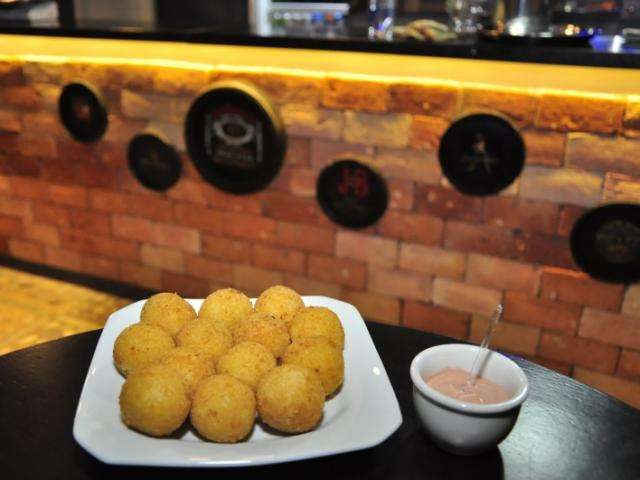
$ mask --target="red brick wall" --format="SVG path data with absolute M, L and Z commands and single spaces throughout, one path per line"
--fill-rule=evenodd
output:
M 270 285 L 283 282 L 306 294 L 323 294 L 351 301 L 370 319 L 478 341 L 496 302 L 505 302 L 505 320 L 495 336 L 496 347 L 524 356 L 609 392 L 640 407 L 640 288 L 600 284 L 577 271 L 568 248 L 568 236 L 575 220 L 585 209 L 610 200 L 640 202 L 640 171 L 636 165 L 640 144 L 640 104 L 636 97 L 583 95 L 554 92 L 480 88 L 472 85 L 419 82 L 396 84 L 385 78 L 351 80 L 296 73 L 218 70 L 201 66 L 194 70 L 179 70 L 158 65 L 0 62 L 0 251 L 19 258 L 157 289 L 169 289 L 197 298 L 220 286 L 233 285 L 253 294 Z M 246 197 L 229 196 L 202 182 L 184 153 L 182 118 L 198 91 L 216 78 L 241 77 L 262 87 L 278 106 L 288 129 L 289 145 L 286 165 L 276 181 L 264 192 Z M 528 152 L 527 165 L 520 179 L 498 197 L 476 198 L 459 194 L 443 179 L 437 159 L 438 140 L 456 115 L 475 110 L 501 112 L 522 129 Z M 335 226 L 323 214 L 315 200 L 315 182 L 321 167 L 342 156 L 355 157 L 374 166 L 387 178 L 391 192 L 391 207 L 378 225 L 355 233 Z M 176 186 L 162 195 L 139 186 L 126 167 L 126 145 L 132 136 L 148 126 L 165 134 L 184 155 L 185 174 Z M 61 85 L 73 78 L 87 79 L 103 90 L 110 114 L 110 126 L 102 141 L 88 146 L 73 142 L 57 121 L 56 104 Z

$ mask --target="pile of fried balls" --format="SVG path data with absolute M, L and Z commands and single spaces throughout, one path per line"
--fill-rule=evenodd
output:
M 306 307 L 297 292 L 285 286 L 273 286 L 262 293 L 253 306 L 249 298 L 240 291 L 229 288 L 218 290 L 208 296 L 197 313 L 188 302 L 175 293 L 159 293 L 149 298 L 143 306 L 139 322 L 124 329 L 115 341 L 113 355 L 116 368 L 126 378 L 119 396 L 121 418 L 128 427 L 152 436 L 167 436 L 179 429 L 187 419 L 202 438 L 213 442 L 232 443 L 247 439 L 253 430 L 257 414 L 263 423 L 278 431 L 293 434 L 311 431 L 320 423 L 326 398 L 336 394 L 344 379 L 344 330 L 337 315 L 326 307 Z

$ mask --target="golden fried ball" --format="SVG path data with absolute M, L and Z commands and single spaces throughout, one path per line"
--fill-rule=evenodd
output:
M 325 393 L 319 378 L 312 370 L 296 365 L 281 365 L 267 373 L 259 384 L 257 392 L 257 402 L 259 415 L 266 424 L 280 431 L 290 433 L 301 433 L 311 430 L 317 426 L 322 416 L 325 397 Z
M 230 288 L 226 288 L 215 291 L 206 298 L 200 309 L 198 314 L 199 318 L 205 318 L 210 320 L 219 326 L 222 326 L 232 333 L 238 323 L 246 319 L 254 310 L 250 300 L 245 294 L 235 289 Z
M 171 369 L 167 369 L 160 365 L 155 365 L 144 369 L 133 372 L 127 379 L 122 387 L 119 399 L 122 420 L 129 427 L 153 436 L 167 436 L 176 430 L 183 424 L 189 413 L 190 403 L 186 390 L 178 373 Z
M 341 350 L 344 348 L 344 330 L 337 315 L 332 311 L 325 307 L 308 307 L 298 312 L 294 318 L 290 330 L 292 341 L 307 337 L 322 336 L 327 338 L 337 347 Z
M 232 346 L 233 342 L 231 334 L 225 329 L 221 329 L 209 320 L 199 318 L 189 323 L 177 334 L 176 341 L 178 346 L 190 347 L 207 355 L 215 362 L 222 355 Z
M 309 368 L 315 372 L 319 377 L 322 383 L 325 393 L 327 397 L 334 393 L 341 386 L 344 376 L 344 362 L 342 353 L 330 340 L 325 337 L 305 337 L 294 341 L 287 349 L 283 357 L 283 364 L 297 365 Z
M 168 293 L 164 292 L 151 296 L 145 303 L 142 309 L 140 319 L 141 323 L 160 327 L 174 338 L 187 322 L 196 319 L 196 313 L 192 306 L 185 300 L 175 293 Z
M 251 431 L 255 422 L 256 404 L 254 392 L 246 385 L 230 375 L 215 375 L 202 381 L 198 386 L 196 390 L 190 415 L 191 423 L 201 436 L 212 441 L 226 443 L 235 443 L 247 437 Z
M 243 342 L 234 346 L 218 360 L 217 367 L 217 371 L 222 374 L 227 374 L 232 376 L 245 383 L 255 391 L 259 382 L 263 376 L 276 366 L 276 360 L 271 351 L 261 344 L 253 342 Z
M 257 300 L 255 307 L 256 311 L 271 314 L 278 318 L 283 319 L 288 329 L 295 314 L 304 307 L 303 301 L 299 294 L 293 290 L 285 286 L 277 285 L 269 288 L 262 293 Z
M 235 344 L 247 341 L 255 342 L 264 346 L 277 358 L 281 357 L 290 342 L 290 338 L 286 326 L 282 320 L 268 314 L 260 312 L 254 312 L 247 320 L 238 325 L 234 333 Z
M 175 345 L 173 338 L 162 329 L 156 326 L 142 324 L 138 323 L 130 326 L 123 330 L 117 338 L 114 344 L 113 356 L 115 365 L 119 372 L 126 377 L 135 370 L 149 366 L 161 360 Z
M 190 347 L 177 347 L 170 351 L 161 361 L 161 365 L 174 370 L 180 375 L 189 396 L 192 397 L 196 387 L 201 380 L 214 374 L 215 370 L 214 363 L 210 356 L 204 353 Z

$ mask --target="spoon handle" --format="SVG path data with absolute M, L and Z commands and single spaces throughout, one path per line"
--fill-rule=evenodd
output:
M 502 304 L 499 304 L 496 308 L 489 323 L 483 340 L 477 353 L 469 375 L 469 379 L 473 385 L 478 375 L 483 354 L 488 347 L 490 343 L 491 338 L 496 326 L 502 318 L 504 308 Z

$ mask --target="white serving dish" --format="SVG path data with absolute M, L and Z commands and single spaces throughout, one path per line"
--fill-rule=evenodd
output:
M 515 362 L 496 352 L 490 351 L 480 371 L 481 377 L 491 380 L 504 388 L 512 396 L 506 401 L 494 404 L 480 404 L 463 402 L 445 395 L 429 386 L 424 379 L 432 376 L 447 368 L 457 368 L 470 371 L 479 347 L 474 345 L 460 344 L 447 344 L 433 347 L 420 352 L 413 360 L 410 369 L 410 374 L 413 384 L 413 398 L 416 411 L 424 429 L 437 445 L 449 452 L 462 455 L 473 455 L 482 453 L 496 446 L 509 434 L 516 422 L 521 405 L 528 396 L 528 382 L 525 374 Z
M 116 312 L 109 317 L 96 348 L 78 404 L 73 429 L 74 438 L 89 453 L 107 464 L 184 467 L 243 467 L 288 462 L 343 453 L 373 447 L 388 438 L 402 423 L 400 408 L 386 372 L 364 322 L 356 308 L 348 303 L 321 296 L 303 296 L 306 306 L 326 306 L 339 316 L 345 331 L 345 381 L 339 393 L 326 402 L 322 422 L 316 430 L 296 436 L 281 436 L 266 432 L 257 424 L 248 441 L 236 444 L 220 444 L 204 442 L 188 430 L 178 438 L 153 438 L 129 429 L 121 422 L 118 401 L 119 392 L 124 381 L 113 365 L 112 352 L 115 339 L 124 328 L 138 321 L 144 301 L 134 303 Z M 198 310 L 203 300 L 188 300 Z

